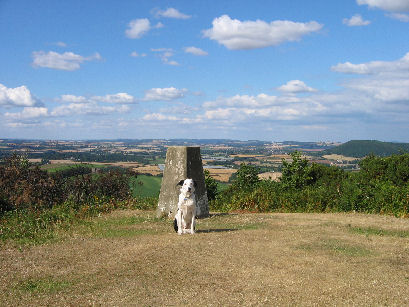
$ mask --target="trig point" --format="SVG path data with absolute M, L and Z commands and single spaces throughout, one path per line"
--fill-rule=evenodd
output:
M 197 206 L 197 217 L 205 217 L 209 215 L 208 201 L 201 156 L 199 147 L 174 146 L 167 149 L 165 165 L 161 187 L 157 211 L 157 216 L 167 215 L 173 218 L 175 216 L 177 209 L 178 199 L 180 191 L 179 181 L 190 178 L 196 181 L 197 185 L 195 191 Z

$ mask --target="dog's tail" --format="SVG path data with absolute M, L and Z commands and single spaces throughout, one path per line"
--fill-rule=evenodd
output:
M 173 224 L 175 232 L 178 232 L 178 225 L 177 220 L 175 217 Z

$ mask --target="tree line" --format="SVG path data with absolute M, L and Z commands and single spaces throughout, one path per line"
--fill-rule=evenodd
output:
M 347 172 L 334 166 L 327 166 L 309 162 L 301 157 L 301 152 L 291 152 L 292 162 L 283 161 L 281 181 L 263 180 L 258 179 L 258 168 L 250 165 L 242 164 L 232 185 L 222 193 L 216 193 L 211 202 L 211 210 L 227 211 L 242 210 L 254 212 L 358 212 L 388 214 L 398 216 L 409 217 L 409 154 L 401 154 L 388 157 L 379 157 L 371 155 L 360 161 L 360 172 Z

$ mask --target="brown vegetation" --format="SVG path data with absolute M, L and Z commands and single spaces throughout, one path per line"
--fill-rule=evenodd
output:
M 9 244 L 0 248 L 0 306 L 64 306 L 68 305 L 143 306 L 183 305 L 258 306 L 296 305 L 311 306 L 345 305 L 368 306 L 380 305 L 407 306 L 409 289 L 409 220 L 385 216 L 350 214 L 268 214 L 214 215 L 210 218 L 199 220 L 197 235 L 177 236 L 172 230 L 170 221 L 153 219 L 154 212 L 119 211 L 95 219 L 75 228 L 66 240 L 39 246 L 18 248 Z
M 211 177 L 212 177 L 216 180 L 222 182 L 229 182 L 231 175 L 238 171 L 236 170 L 238 169 L 225 169 L 211 168 L 206 169 L 209 171 Z

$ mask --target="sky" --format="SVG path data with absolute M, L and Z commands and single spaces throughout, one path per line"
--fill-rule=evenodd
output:
M 283 141 L 345 141 L 356 139 L 409 142 L 409 0 L 256 0 L 221 0 L 217 1 L 189 0 L 166 1 L 158 0 L 37 0 L 0 0 L 0 138 L 85 140 L 90 139 L 109 139 L 190 138 Z

